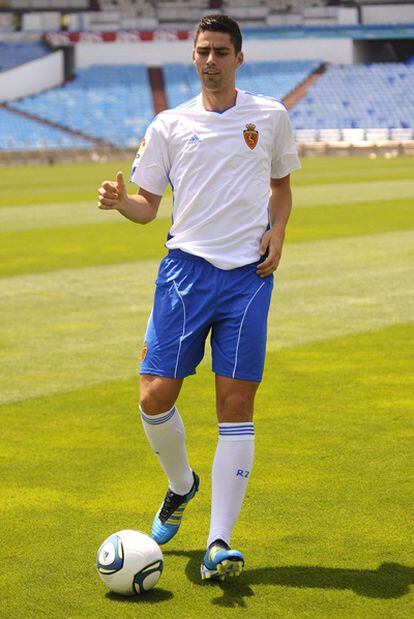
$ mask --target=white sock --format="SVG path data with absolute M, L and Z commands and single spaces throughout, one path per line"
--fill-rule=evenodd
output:
M 187 494 L 193 485 L 194 480 L 191 468 L 189 467 L 186 450 L 185 441 L 185 431 L 183 423 L 177 408 L 174 405 L 169 411 L 155 415 L 147 415 L 140 406 L 142 422 L 145 434 L 160 463 L 163 470 L 168 478 L 169 488 L 175 493 L 182 495 Z
M 212 469 L 212 498 L 210 531 L 207 546 L 217 539 L 221 539 L 229 545 L 231 533 L 239 515 L 253 463 L 254 453 L 254 424 L 250 422 L 243 423 L 219 423 L 219 438 Z

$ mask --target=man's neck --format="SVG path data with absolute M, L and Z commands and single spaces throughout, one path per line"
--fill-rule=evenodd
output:
M 216 92 L 209 91 L 205 90 L 202 91 L 202 99 L 203 107 L 208 111 L 223 111 L 228 109 L 235 105 L 237 97 L 237 90 L 233 88 L 226 91 Z

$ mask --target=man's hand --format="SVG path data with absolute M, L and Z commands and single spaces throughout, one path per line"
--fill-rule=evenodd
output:
M 263 256 L 267 251 L 268 255 L 264 261 L 258 265 L 256 273 L 262 278 L 267 276 L 276 270 L 280 262 L 285 235 L 285 230 L 292 206 L 292 196 L 290 186 L 290 174 L 284 177 L 270 180 L 269 216 L 271 227 L 263 236 L 259 250 L 260 255 Z
M 98 191 L 98 206 L 100 209 L 107 210 L 114 209 L 118 210 L 124 206 L 127 202 L 128 198 L 122 172 L 118 172 L 116 176 L 116 182 L 110 181 L 106 181 L 103 183 Z
M 126 189 L 122 172 L 118 172 L 116 176 L 116 182 L 112 181 L 104 181 L 98 191 L 98 208 L 105 210 L 117 210 L 126 218 L 136 223 L 143 224 L 149 223 L 156 217 L 158 209 L 162 196 L 149 192 L 141 187 L 136 195 L 128 195 Z
M 274 272 L 277 268 L 281 257 L 284 238 L 284 234 L 275 228 L 266 231 L 262 239 L 259 252 L 262 257 L 268 250 L 268 255 L 266 259 L 259 264 L 256 271 L 259 276 L 263 278 Z

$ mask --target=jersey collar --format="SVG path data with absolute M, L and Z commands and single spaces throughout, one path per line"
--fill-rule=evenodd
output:
M 221 115 L 239 106 L 241 102 L 242 94 L 240 90 L 236 88 L 236 99 L 235 104 L 223 110 L 206 110 L 203 105 L 202 100 L 202 93 L 199 94 L 197 98 L 198 106 L 203 111 L 208 114 L 217 114 Z

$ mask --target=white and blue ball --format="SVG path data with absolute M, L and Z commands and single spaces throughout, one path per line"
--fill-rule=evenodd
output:
M 121 595 L 139 595 L 153 588 L 160 578 L 163 567 L 163 557 L 161 549 L 155 541 L 144 533 L 132 530 L 123 530 L 115 533 L 106 539 L 98 550 L 97 559 L 97 568 L 99 576 L 110 590 Z

